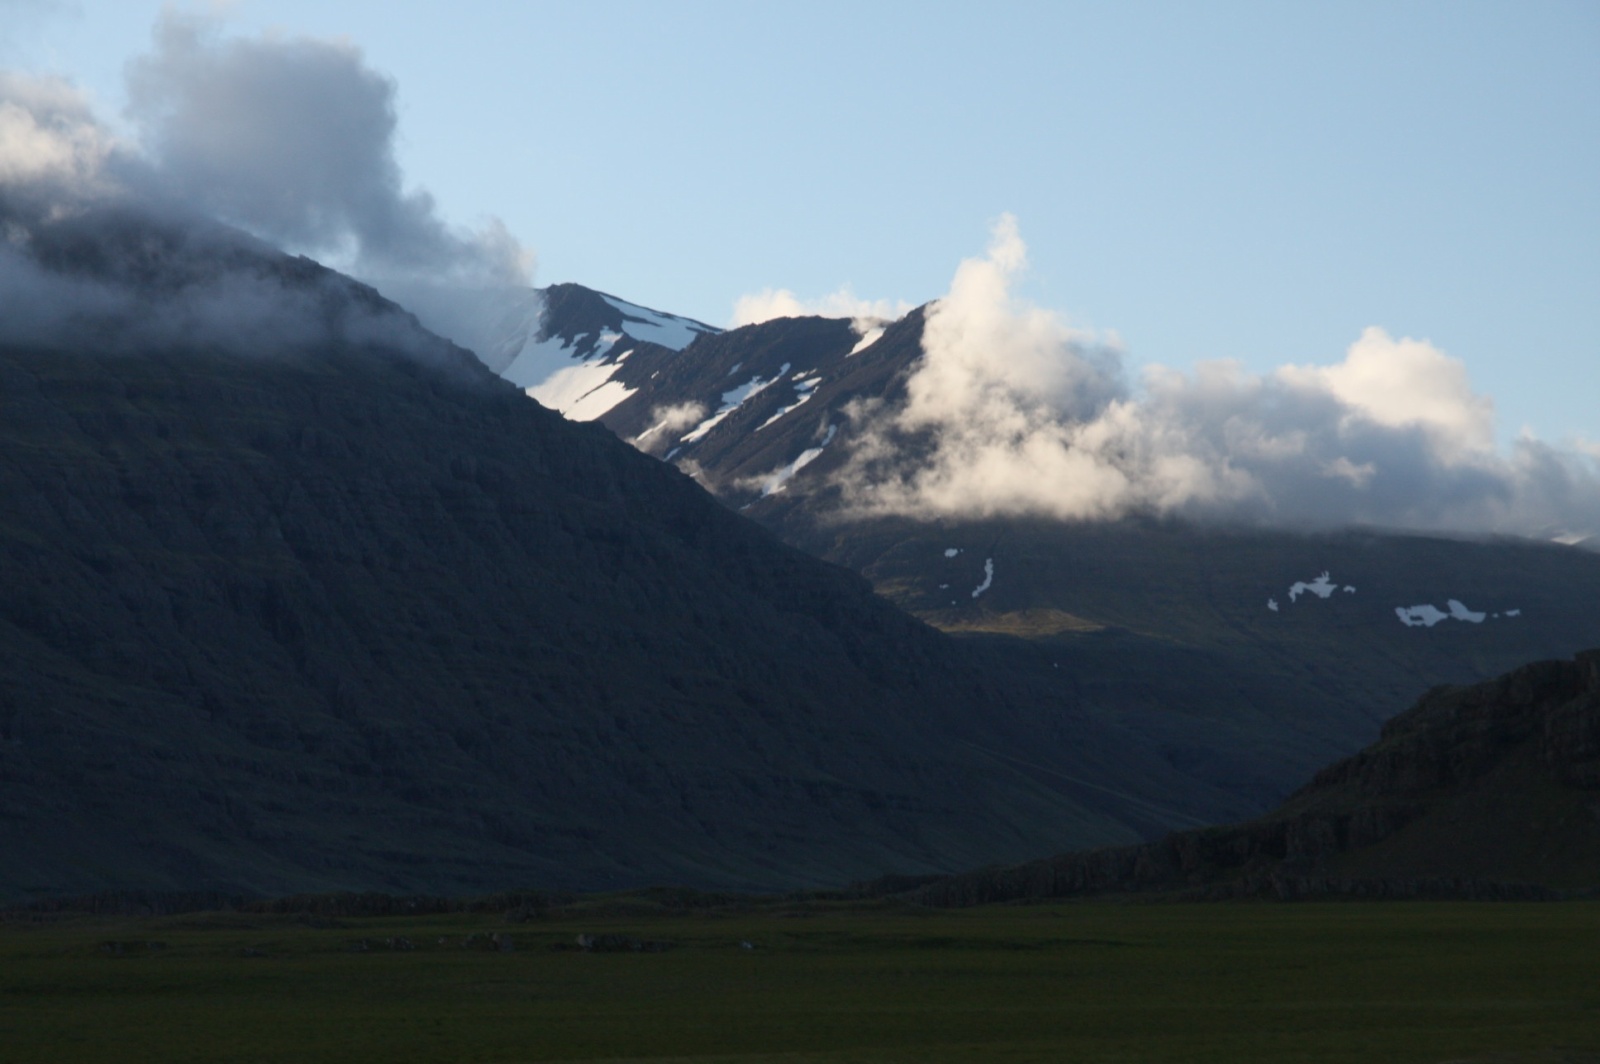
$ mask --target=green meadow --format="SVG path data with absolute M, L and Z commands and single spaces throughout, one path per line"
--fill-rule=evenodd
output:
M 590 900 L 522 923 L 485 915 L 325 919 L 221 913 L 138 919 L 73 917 L 0 923 L 0 1059 L 9 1064 L 81 1062 L 341 1062 L 703 1061 L 774 1064 L 884 1062 L 1403 1061 L 1600 1062 L 1600 904 L 1082 904 L 932 911 L 881 904 L 766 903 L 741 909 L 673 911 L 637 897 Z M 612 951 L 582 951 L 578 935 L 598 936 Z

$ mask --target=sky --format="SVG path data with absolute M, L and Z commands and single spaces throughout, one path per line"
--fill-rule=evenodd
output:
M 443 5 L 241 0 L 178 10 L 212 12 L 229 34 L 340 39 L 395 84 L 398 159 L 407 189 L 428 191 L 443 219 L 473 229 L 497 219 L 537 257 L 536 284 L 573 280 L 660 309 L 726 325 L 740 300 L 776 288 L 813 302 L 847 287 L 858 299 L 914 304 L 943 295 L 959 262 L 982 252 L 998 219 L 1013 215 L 1029 255 L 1016 291 L 1082 329 L 1116 340 L 1130 366 L 1192 367 L 1225 358 L 1258 375 L 1284 365 L 1336 364 L 1373 327 L 1428 343 L 1464 363 L 1475 392 L 1491 396 L 1500 440 L 1528 431 L 1548 442 L 1600 439 L 1600 4 L 1588 3 L 1021 3 L 990 5 L 919 3 L 460 3 Z M 0 0 L 0 67 L 70 77 L 110 123 L 126 122 L 128 63 L 151 50 L 161 2 Z

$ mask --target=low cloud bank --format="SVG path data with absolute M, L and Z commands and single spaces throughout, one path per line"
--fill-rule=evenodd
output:
M 175 220 L 137 210 L 103 206 L 59 219 L 0 209 L 7 240 L 0 241 L 0 287 L 8 306 L 0 321 L 0 341 L 61 351 L 100 354 L 189 351 L 257 357 L 291 355 L 336 344 L 380 348 L 433 364 L 449 365 L 462 356 L 380 298 L 375 291 L 307 260 L 291 258 L 232 230 L 190 219 Z
M 1369 327 L 1334 365 L 1287 366 L 1259 376 L 1230 361 L 1203 364 L 1190 373 L 1153 366 L 1137 392 L 1128 385 L 1118 349 L 1013 296 L 1011 286 L 1026 265 L 1026 249 L 1010 216 L 997 223 L 987 255 L 961 263 L 948 293 L 928 310 L 923 358 L 907 383 L 905 402 L 892 410 L 877 402 L 853 405 L 852 456 L 837 475 L 848 510 L 861 514 L 902 514 L 928 518 L 1038 515 L 1072 520 L 1113 518 L 1138 513 L 1307 527 L 1357 523 L 1425 530 L 1539 534 L 1600 531 L 1600 463 L 1593 447 L 1559 448 L 1532 438 L 1519 439 L 1506 454 L 1495 448 L 1493 400 L 1473 392 L 1463 363 L 1422 340 L 1394 337 Z
M 0 338 L 111 350 L 161 340 L 244 352 L 299 345 L 330 336 L 419 345 L 414 326 L 380 322 L 379 303 L 324 271 L 263 267 L 277 252 L 246 235 L 331 261 L 396 298 L 418 296 L 430 325 L 450 326 L 476 291 L 528 285 L 534 258 L 494 219 L 475 233 L 447 225 L 427 192 L 405 189 L 394 153 L 394 86 L 349 45 L 294 37 L 225 38 L 219 21 L 166 12 L 156 26 L 152 51 L 128 65 L 129 113 L 138 139 L 119 139 L 100 121 L 79 92 L 62 79 L 0 73 L 0 282 L 11 297 Z M 210 268 L 196 271 L 179 265 L 185 254 Z

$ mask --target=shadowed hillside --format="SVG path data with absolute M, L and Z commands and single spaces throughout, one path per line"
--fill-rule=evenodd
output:
M 9 344 L 0 355 L 0 894 L 21 897 L 121 888 L 280 892 L 352 888 L 460 892 L 528 885 L 601 889 L 664 882 L 766 888 L 835 883 L 885 871 L 944 871 L 1071 846 L 1137 841 L 1177 826 L 1240 815 L 1248 800 L 1191 779 L 1146 738 L 1080 709 L 1076 686 L 1043 655 L 1012 654 L 995 670 L 982 647 L 962 647 L 879 599 L 860 577 L 794 550 L 721 506 L 687 477 L 628 447 L 603 427 L 572 424 L 532 402 L 368 290 L 310 263 L 210 232 L 197 259 L 195 234 L 136 218 L 80 217 L 34 233 L 39 270 L 120 294 L 111 311 L 70 331 L 73 347 Z M 269 297 L 270 316 L 230 313 Z
M 729 506 L 774 530 L 785 541 L 865 575 L 880 594 L 937 628 L 991 643 L 1025 641 L 1074 676 L 1084 701 L 1154 737 L 1173 761 L 1211 784 L 1250 795 L 1259 811 L 1270 808 L 1316 769 L 1371 742 L 1381 724 L 1437 683 L 1473 683 L 1530 660 L 1571 654 L 1600 641 L 1600 551 L 1512 537 L 1467 539 L 1372 528 L 1311 530 L 1133 515 L 1114 520 L 1060 520 L 1045 516 L 890 516 L 854 509 L 851 466 L 883 443 L 863 443 L 907 397 L 907 385 L 925 359 L 926 306 L 861 337 L 845 319 L 783 318 L 698 338 L 680 351 L 641 348 L 613 372 L 628 391 L 599 418 L 622 437 L 692 473 Z M 546 327 L 575 334 L 595 328 L 570 299 L 547 309 Z M 935 444 L 930 431 L 895 433 L 897 460 L 911 466 Z
M 1386 725 L 1378 743 L 1324 770 L 1269 817 L 1244 825 L 1180 833 L 1149 845 L 1066 855 L 1007 869 L 982 871 L 930 884 L 914 894 L 923 903 L 945 905 L 1133 891 L 1181 892 L 1194 896 L 1266 895 L 1288 897 L 1348 894 L 1375 897 L 1460 896 L 1484 898 L 1542 896 L 1541 888 L 1600 889 L 1600 650 L 1590 650 L 1569 661 L 1537 662 L 1475 687 L 1438 687 Z

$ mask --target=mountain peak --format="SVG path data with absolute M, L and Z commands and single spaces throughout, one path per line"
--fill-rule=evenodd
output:
M 460 291 L 434 288 L 408 293 L 426 322 L 477 354 L 484 365 L 546 406 L 580 422 L 599 418 L 637 389 L 616 379 L 626 358 L 643 350 L 652 369 L 704 336 L 717 335 L 721 330 L 701 322 L 644 307 L 575 283 L 558 283 L 542 289 L 514 287 Z

